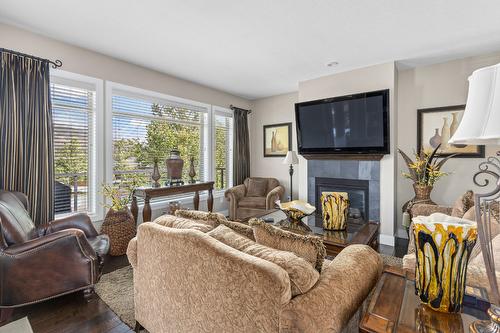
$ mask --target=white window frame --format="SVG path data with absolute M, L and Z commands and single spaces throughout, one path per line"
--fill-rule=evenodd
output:
M 80 83 L 82 88 L 88 89 L 90 87 L 95 90 L 95 119 L 93 136 L 89 135 L 89 142 L 90 150 L 89 154 L 90 162 L 90 172 L 89 187 L 92 192 L 91 197 L 90 208 L 94 211 L 86 212 L 93 222 L 101 221 L 103 219 L 104 209 L 100 209 L 102 203 L 104 199 L 100 190 L 100 187 L 104 179 L 103 169 L 104 157 L 104 97 L 104 85 L 103 80 L 92 77 L 57 69 L 53 69 L 50 73 L 50 77 L 51 83 L 70 85 L 73 84 L 76 88 Z M 62 214 L 58 217 L 75 213 Z
M 232 167 L 234 155 L 234 147 L 232 147 L 233 137 L 233 132 L 229 132 L 229 141 L 231 144 L 231 157 L 228 162 L 228 177 L 229 181 L 225 189 L 218 190 L 214 191 L 218 196 L 223 196 L 224 192 L 229 188 L 233 187 L 233 169 Z M 228 117 L 233 118 L 233 127 L 234 125 L 234 113 L 231 109 L 213 105 L 211 114 L 212 120 L 210 128 L 214 129 L 216 124 L 215 119 L 215 114 L 222 114 Z M 211 161 L 210 169 L 212 170 L 212 178 L 215 182 L 216 176 L 216 167 L 215 163 L 216 145 L 216 139 L 215 130 L 212 130 L 212 135 L 211 142 L 212 140 Z

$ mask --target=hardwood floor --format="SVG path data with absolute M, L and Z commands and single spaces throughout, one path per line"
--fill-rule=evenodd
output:
M 72 294 L 25 307 L 15 309 L 12 318 L 14 320 L 27 316 L 33 329 L 34 333 L 118 333 L 133 332 L 133 330 L 121 321 L 117 315 L 95 294 L 88 300 L 84 299 L 83 292 L 78 292 Z M 104 269 L 104 273 L 110 272 L 129 264 L 125 255 L 118 257 L 108 257 Z
M 133 332 L 133 330 L 123 323 L 119 318 L 96 294 L 92 296 L 90 300 L 84 299 L 83 292 L 78 292 L 72 294 L 29 306 L 15 309 L 12 318 L 14 320 L 27 316 L 33 329 L 34 333 L 118 333 Z M 395 246 L 380 245 L 380 252 L 389 255 L 401 257 L 407 252 L 408 240 L 396 237 Z M 108 273 L 125 266 L 129 264 L 125 255 L 118 257 L 108 257 L 103 272 Z

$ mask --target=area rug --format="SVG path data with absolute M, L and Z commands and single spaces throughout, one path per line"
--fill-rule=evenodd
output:
M 110 307 L 112 311 L 116 313 L 124 323 L 133 328 L 135 324 L 134 312 L 133 289 L 133 275 L 131 266 L 127 266 L 102 276 L 100 281 L 96 286 L 96 291 L 100 298 Z M 387 255 L 381 254 L 384 264 L 398 267 L 402 267 L 402 260 L 403 259 Z

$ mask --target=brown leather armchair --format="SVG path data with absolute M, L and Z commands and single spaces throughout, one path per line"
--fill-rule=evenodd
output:
M 232 220 L 244 220 L 262 213 L 275 207 L 275 202 L 280 199 L 284 192 L 284 188 L 280 184 L 278 180 L 274 178 L 268 178 L 253 177 L 245 179 L 243 184 L 234 187 L 229 189 L 225 192 L 225 196 L 229 203 L 229 218 Z
M 0 308 L 4 317 L 7 309 L 34 303 L 80 290 L 91 290 L 100 278 L 103 262 L 102 258 L 107 252 L 109 248 L 109 238 L 105 235 L 98 235 L 88 216 L 84 214 L 78 214 L 50 222 L 45 226 L 36 227 L 29 216 L 27 209 L 27 199 L 25 195 L 19 192 L 0 191 Z

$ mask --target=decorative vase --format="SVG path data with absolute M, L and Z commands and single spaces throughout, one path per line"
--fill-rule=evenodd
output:
M 154 182 L 153 186 L 155 187 L 159 187 L 160 185 L 159 181 L 161 177 L 161 175 L 159 171 L 158 162 L 159 161 L 154 161 L 154 165 L 153 172 L 151 176 L 151 177 Z
M 180 156 L 180 151 L 176 149 L 172 149 L 169 157 L 166 161 L 167 170 L 167 174 L 169 179 L 169 185 L 174 185 L 183 184 L 182 178 L 182 174 L 184 162 Z
M 278 225 L 289 229 L 308 232 L 312 231 L 310 227 L 302 221 L 303 218 L 310 215 L 314 213 L 315 207 L 306 202 L 299 200 L 295 200 L 286 203 L 282 203 L 278 200 L 276 203 L 280 210 L 284 212 L 287 218 L 279 222 L 278 221 Z
M 424 304 L 437 311 L 454 313 L 460 311 L 465 291 L 465 282 L 469 257 L 477 238 L 477 226 L 475 222 L 452 217 L 441 213 L 436 213 L 429 216 L 420 216 L 413 218 L 416 260 L 416 272 L 415 283 L 416 293 Z
M 434 136 L 430 138 L 429 143 L 431 147 L 435 149 L 440 143 L 441 145 L 441 136 L 439 134 L 439 129 L 437 128 L 436 127 Z
M 271 152 L 275 152 L 276 150 L 276 131 L 274 131 L 272 132 L 271 147 Z
M 414 192 L 415 194 L 413 198 L 405 203 L 402 208 L 402 212 L 407 212 L 408 207 L 410 203 L 417 204 L 426 204 L 435 205 L 437 204 L 431 200 L 430 195 L 433 189 L 433 186 L 427 185 L 421 185 L 414 183 L 413 186 Z
M 443 125 L 441 131 L 441 148 L 445 149 L 449 148 L 449 146 L 448 142 L 450 138 L 450 127 L 448 124 L 448 119 L 447 117 L 443 117 Z
M 459 123 L 457 118 L 458 112 L 453 112 L 451 113 L 452 117 L 452 121 L 450 125 L 450 138 L 454 135 L 458 127 Z
M 112 209 L 109 210 L 106 215 L 101 229 L 101 233 L 108 235 L 110 239 L 110 247 L 109 254 L 112 256 L 117 256 L 124 255 L 126 252 L 128 244 L 132 238 L 136 236 L 136 224 L 133 216 L 128 208 L 122 210 L 116 211 Z
M 195 183 L 195 179 L 193 178 L 197 175 L 196 174 L 194 163 L 194 158 L 192 155 L 190 158 L 190 172 L 189 170 L 190 183 Z
M 344 192 L 323 192 L 321 196 L 322 213 L 323 223 L 323 229 L 328 230 L 345 230 L 347 225 L 346 223 L 348 218 L 349 206 L 348 194 Z

